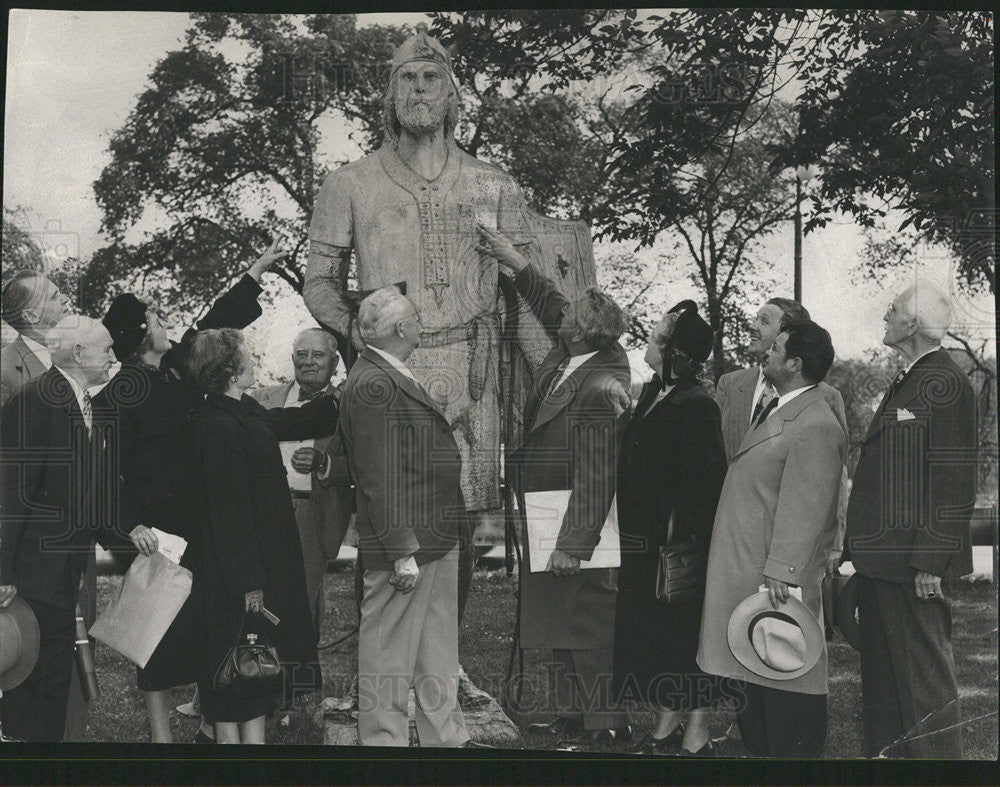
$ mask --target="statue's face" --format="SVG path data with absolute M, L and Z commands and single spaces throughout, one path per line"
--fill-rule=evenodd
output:
M 452 88 L 449 78 L 442 68 L 434 63 L 418 61 L 402 65 L 396 74 L 397 84 L 395 109 L 400 125 L 411 134 L 424 134 L 443 127 L 447 113 L 448 103 Z

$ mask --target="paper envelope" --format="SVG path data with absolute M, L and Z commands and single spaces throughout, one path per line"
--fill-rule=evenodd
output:
M 568 507 L 571 490 L 553 490 L 524 493 L 530 572 L 545 572 L 550 555 L 554 551 L 564 516 Z M 620 540 L 617 516 L 617 499 L 615 495 L 600 535 L 600 540 L 589 561 L 581 561 L 580 569 L 605 568 L 616 568 L 620 566 Z

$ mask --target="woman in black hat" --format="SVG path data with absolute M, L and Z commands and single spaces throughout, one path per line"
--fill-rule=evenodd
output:
M 172 742 L 169 721 L 170 689 L 197 681 L 202 633 L 201 599 L 202 534 L 195 438 L 197 420 L 205 401 L 204 391 L 186 374 L 189 351 L 199 331 L 223 327 L 244 328 L 261 315 L 259 281 L 263 273 L 286 252 L 277 251 L 275 242 L 251 267 L 245 275 L 215 302 L 207 314 L 176 343 L 169 340 L 154 307 L 127 293 L 115 297 L 103 321 L 112 337 L 121 369 L 94 399 L 95 417 L 105 418 L 116 437 L 108 440 L 110 467 L 119 467 L 118 489 L 112 499 L 118 506 L 111 514 L 120 532 L 134 534 L 144 555 L 152 553 L 158 546 L 152 527 L 184 538 L 188 543 L 180 564 L 193 572 L 192 593 L 145 667 L 138 670 L 138 687 L 145 693 L 152 742 Z M 282 429 L 309 430 L 290 439 L 318 436 L 309 420 L 309 409 L 268 411 Z M 335 411 L 327 399 L 314 405 L 326 421 L 324 429 L 328 435 L 335 426 Z M 212 729 L 205 719 L 195 742 L 210 742 Z
M 668 523 L 673 519 L 672 543 L 682 543 L 694 537 L 707 554 L 715 511 L 727 468 L 718 406 L 697 378 L 712 349 L 712 329 L 699 315 L 694 301 L 682 301 L 670 310 L 651 333 L 645 360 L 657 374 L 644 386 L 626 432 L 618 469 L 617 496 L 622 549 L 615 627 L 614 685 L 617 696 L 650 705 L 658 712 L 654 728 L 631 749 L 640 753 L 711 757 L 713 749 L 708 733 L 709 708 L 724 697 L 725 681 L 702 673 L 696 663 L 702 600 L 665 604 L 655 597 L 659 547 L 667 543 Z M 684 711 L 690 713 L 686 729 L 681 722 Z

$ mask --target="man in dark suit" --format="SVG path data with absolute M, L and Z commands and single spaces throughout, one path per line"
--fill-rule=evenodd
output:
M 88 388 L 105 383 L 113 360 L 111 336 L 100 322 L 84 317 L 64 317 L 49 333 L 47 344 L 53 367 L 15 392 L 0 413 L 0 452 L 3 468 L 0 490 L 0 525 L 4 547 L 0 557 L 0 582 L 13 585 L 34 611 L 41 631 L 41 649 L 36 667 L 26 681 L 3 697 L 4 733 L 26 741 L 60 741 L 64 737 L 67 703 L 73 669 L 76 609 L 81 575 L 96 536 L 107 546 L 121 546 L 126 541 L 103 528 L 106 501 L 99 471 L 104 435 L 94 422 Z
M 971 573 L 970 519 L 976 496 L 977 436 L 974 392 L 965 374 L 940 346 L 952 319 L 949 297 L 929 283 L 918 282 L 894 299 L 883 318 L 886 324 L 883 342 L 903 356 L 907 364 L 883 396 L 862 446 L 849 501 L 845 557 L 850 558 L 859 577 L 858 597 L 863 707 L 863 749 L 866 756 L 955 759 L 962 756 L 960 714 L 951 637 L 952 617 L 941 581 Z
M 615 609 L 617 597 L 617 568 L 580 569 L 581 561 L 591 560 L 614 497 L 618 457 L 630 408 L 630 366 L 618 339 L 628 325 L 623 311 L 594 286 L 571 303 L 501 235 L 480 225 L 481 250 L 515 273 L 514 284 L 557 344 L 539 366 L 524 409 L 525 437 L 517 459 L 521 492 L 570 489 L 568 508 L 545 572 L 531 572 L 531 549 L 526 549 L 527 566 L 522 577 L 520 643 L 524 648 L 552 648 L 557 670 L 557 719 L 534 727 L 582 744 L 627 741 L 632 735 L 626 716 L 611 695 Z
M 458 701 L 458 557 L 459 523 L 467 514 L 460 485 L 461 461 L 459 450 L 444 413 L 404 363 L 420 342 L 420 319 L 415 306 L 392 286 L 372 292 L 360 305 L 358 322 L 366 347 L 349 373 L 342 399 L 340 427 L 352 477 L 356 483 L 358 547 L 364 569 L 358 653 L 359 675 L 358 739 L 361 745 L 408 746 L 408 690 L 412 686 L 416 699 L 416 724 L 421 746 L 462 747 L 470 741 Z
M 348 527 L 353 504 L 353 494 L 346 456 L 339 433 L 327 438 L 281 442 L 280 447 L 286 466 L 302 548 L 308 594 L 314 614 L 315 628 L 318 638 L 325 609 L 323 582 L 329 561 L 336 558 Z M 265 408 L 296 407 L 309 400 L 329 392 L 339 404 L 341 392 L 333 387 L 331 381 L 339 361 L 335 337 L 319 328 L 310 328 L 299 333 L 293 344 L 292 356 L 295 378 L 292 383 L 270 386 L 255 391 L 253 395 Z

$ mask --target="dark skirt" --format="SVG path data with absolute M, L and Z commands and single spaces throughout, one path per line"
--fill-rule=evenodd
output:
M 199 672 L 203 622 L 203 603 L 193 590 L 144 668 L 137 667 L 137 685 L 140 690 L 148 692 L 165 690 L 196 682 Z
M 666 605 L 655 598 L 654 586 L 651 582 L 648 589 L 619 592 L 617 601 L 614 652 L 614 688 L 616 697 L 677 711 L 722 707 L 728 700 L 737 700 L 740 695 L 733 681 L 704 673 L 696 664 L 702 608 L 700 601 Z

